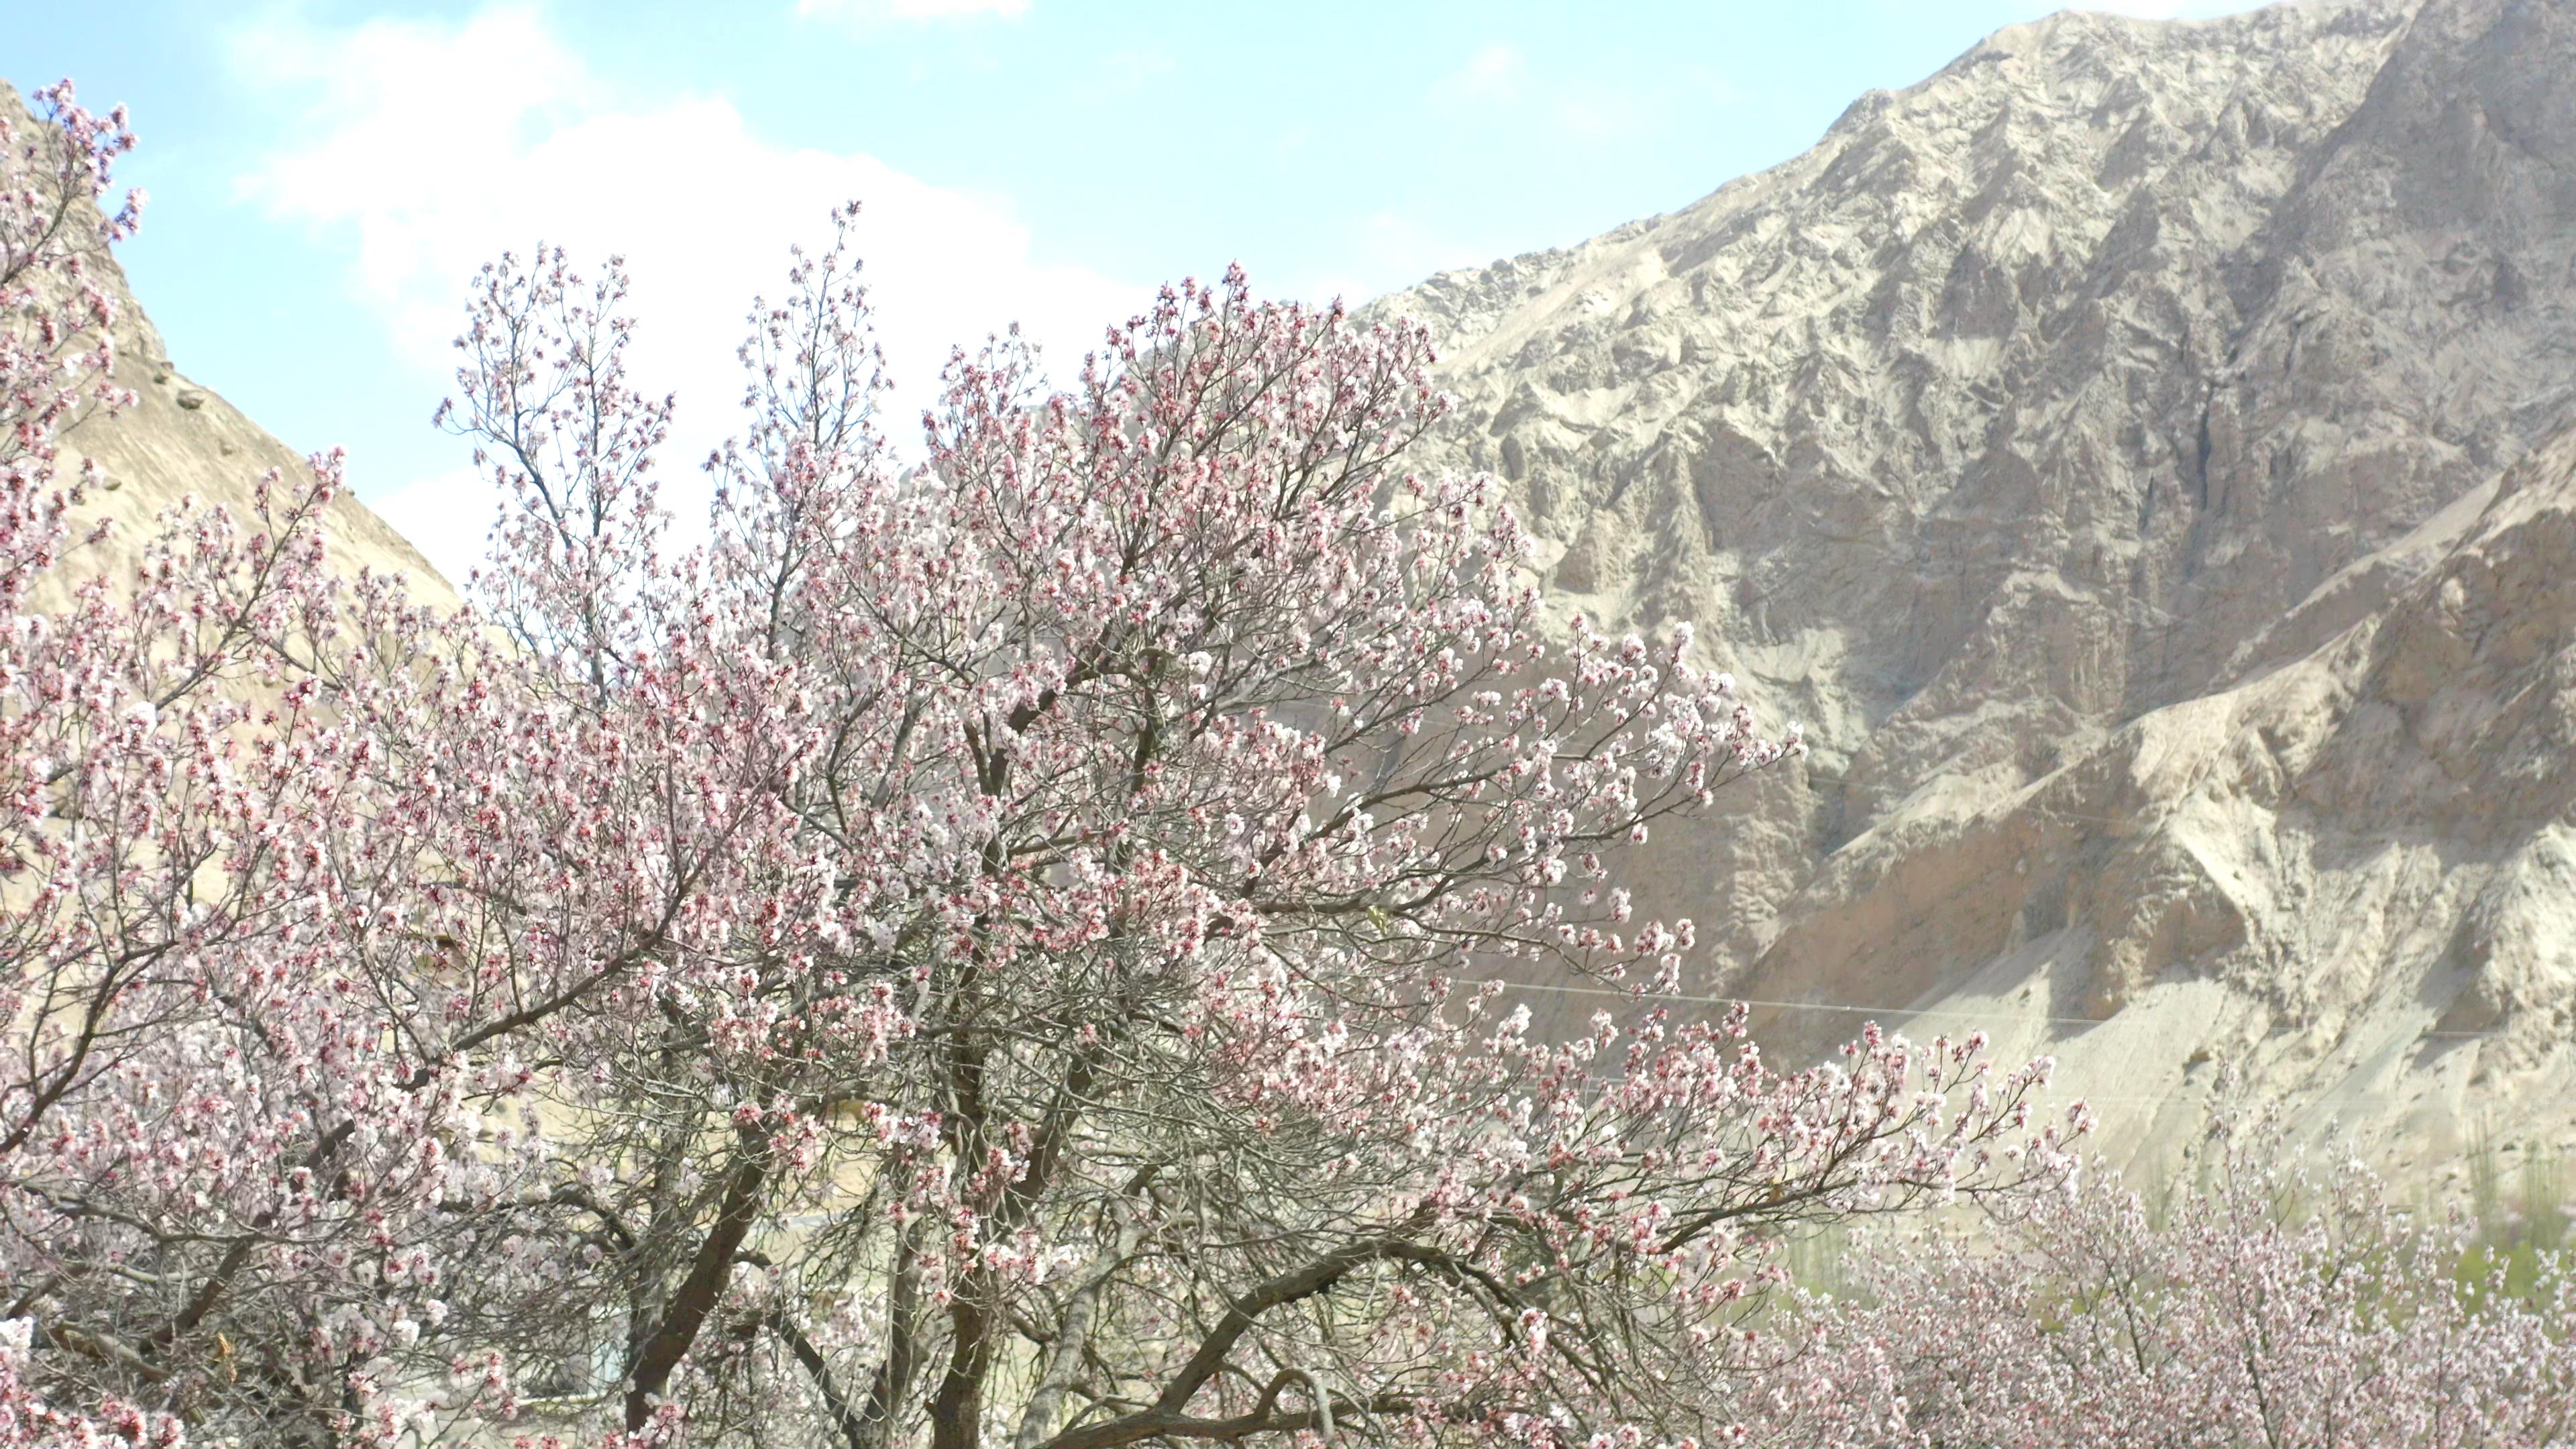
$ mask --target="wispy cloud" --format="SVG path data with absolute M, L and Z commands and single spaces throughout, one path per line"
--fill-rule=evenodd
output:
M 1494 255 L 1416 218 L 1387 209 L 1373 214 L 1347 236 L 1339 266 L 1302 281 L 1296 294 L 1317 303 L 1337 296 L 1354 306 L 1386 291 L 1408 286 L 1439 272 L 1491 262 Z
M 1692 111 L 1729 103 L 1736 97 L 1732 85 L 1706 64 L 1688 63 L 1613 82 L 1598 76 L 1570 76 L 1546 72 L 1517 47 L 1498 43 L 1476 51 L 1464 63 L 1433 81 L 1425 96 L 1428 110 L 1462 124 L 1486 124 L 1499 112 L 1511 111 L 1519 124 L 1549 127 L 1585 140 L 1598 141 L 1642 134 Z
M 1493 45 L 1474 52 L 1462 66 L 1432 82 L 1429 99 L 1434 110 L 1457 112 L 1511 104 L 1522 98 L 1527 68 L 1526 59 L 1517 48 L 1507 45 Z
M 1142 90 L 1175 71 L 1179 65 L 1177 59 L 1170 51 L 1157 46 L 1123 48 L 1105 57 L 1101 68 L 1103 88 L 1114 93 L 1129 93 Z
M 677 390 L 682 407 L 668 459 L 677 475 L 733 426 L 742 383 L 734 355 L 752 293 L 778 290 L 789 242 L 819 240 L 831 205 L 852 197 L 864 203 L 858 231 L 878 327 L 898 388 L 898 417 L 928 401 L 949 348 L 1020 321 L 1061 371 L 1149 295 L 1082 268 L 1043 261 L 1007 198 L 933 186 L 868 155 L 781 144 L 755 134 L 730 102 L 716 97 L 616 97 L 530 8 L 499 4 L 456 24 L 379 20 L 346 30 L 275 24 L 238 36 L 237 63 L 276 93 L 311 98 L 312 114 L 241 182 L 246 194 L 276 217 L 310 226 L 343 244 L 349 289 L 433 377 L 450 367 L 465 285 L 477 265 L 503 249 L 557 243 L 590 265 L 612 251 L 628 257 L 638 315 L 637 372 L 653 391 Z M 398 526 L 424 527 L 438 563 L 454 570 L 455 517 L 471 516 L 476 540 L 492 504 L 454 476 L 422 483 L 385 503 Z

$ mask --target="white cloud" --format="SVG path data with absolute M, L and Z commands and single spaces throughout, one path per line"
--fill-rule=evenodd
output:
M 798 15 L 859 22 L 882 20 L 927 21 L 977 16 L 1015 17 L 1027 13 L 1031 0 L 797 0 Z
M 1158 46 L 1124 48 L 1109 55 L 1100 67 L 1102 88 L 1110 94 L 1132 93 L 1143 89 L 1177 70 L 1178 59 L 1169 51 Z
M 1355 307 L 1384 293 L 1412 285 L 1442 271 L 1485 265 L 1497 255 L 1392 210 L 1374 213 L 1344 237 L 1336 266 L 1303 279 L 1291 294 L 1318 303 L 1337 297 Z
M 441 569 L 450 580 L 461 585 L 483 555 L 489 531 L 497 515 L 497 496 L 486 480 L 472 467 L 465 466 L 370 497 L 370 507 Z
M 627 256 L 641 328 L 633 356 L 647 392 L 678 391 L 682 408 L 665 464 L 674 486 L 735 422 L 741 379 L 734 356 L 752 293 L 780 290 L 789 242 L 823 240 L 830 206 L 853 197 L 864 203 L 856 235 L 902 419 L 931 399 L 947 349 L 1020 321 L 1064 376 L 1109 323 L 1139 309 L 1151 293 L 1081 268 L 1042 261 L 1007 199 L 934 186 L 867 155 L 777 144 L 753 133 L 729 101 L 701 96 L 625 105 L 526 7 L 490 6 L 458 25 L 379 20 L 346 31 L 275 25 L 241 38 L 240 64 L 279 93 L 313 97 L 313 114 L 241 184 L 275 215 L 348 237 L 350 287 L 386 324 L 404 353 L 445 379 L 468 277 L 497 251 L 555 242 L 588 266 L 614 251 Z M 452 475 L 415 484 L 385 510 L 440 536 L 421 539 L 444 569 L 458 570 L 452 514 L 470 514 L 470 543 L 480 543 L 489 497 L 456 498 L 467 482 Z
M 1432 82 L 1426 94 L 1427 109 L 1462 125 L 1492 125 L 1498 112 L 1515 109 L 1522 124 L 1543 125 L 1593 142 L 1642 134 L 1672 123 L 1679 110 L 1728 104 L 1736 98 L 1733 87 L 1721 74 L 1705 64 L 1682 62 L 1671 75 L 1625 77 L 1614 84 L 1556 75 L 1535 75 L 1527 53 L 1505 43 L 1478 49 L 1463 64 Z
M 1458 69 L 1436 80 L 1431 87 L 1430 100 L 1435 109 L 1454 112 L 1508 104 L 1520 99 L 1527 68 L 1523 54 L 1512 46 L 1496 44 L 1477 51 Z
M 1569 96 L 1555 105 L 1551 113 L 1554 123 L 1563 131 L 1590 141 L 1599 141 L 1644 133 L 1654 124 L 1658 108 L 1651 108 L 1634 92 Z

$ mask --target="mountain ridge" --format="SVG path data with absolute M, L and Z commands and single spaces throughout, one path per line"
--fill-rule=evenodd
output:
M 2432 658 L 2483 659 L 2422 588 L 2512 587 L 2555 662 L 2576 634 L 2533 581 L 2576 561 L 2557 550 L 2566 486 L 2550 442 L 2576 409 L 2576 112 L 2549 78 L 2576 72 L 2576 7 L 2530 0 L 2351 0 L 2188 23 L 2066 13 L 1999 32 L 1917 86 L 1863 96 L 1801 157 L 1590 241 L 1438 277 L 1373 305 L 1429 322 L 1458 408 L 1424 461 L 1502 474 L 1529 515 L 1547 582 L 1567 607 L 1636 628 L 1696 617 L 1708 661 L 1746 675 L 1772 710 L 1808 721 L 1812 768 L 1759 780 L 1721 826 L 1658 843 L 1640 907 L 1698 916 L 1722 966 L 1709 988 L 1826 1009 L 1767 1013 L 1766 1034 L 1803 1053 L 1852 1027 L 1850 1006 L 1909 1007 L 1924 1031 L 1986 1013 L 2011 1045 L 2060 1054 L 2071 1086 L 2144 1101 L 2119 1122 L 2202 1101 L 2228 1065 L 2255 1095 L 2345 1116 L 2397 1157 L 2458 1145 L 2423 1114 L 2492 1108 L 2534 1141 L 2572 1142 L 2562 1037 L 2576 983 L 2564 912 L 2531 882 L 2549 878 L 2563 783 L 2545 710 L 2487 761 L 2427 738 L 2370 789 L 2350 773 L 2387 721 L 2507 713 L 2536 665 L 2485 662 L 2492 699 L 2423 677 Z M 2433 780 L 2447 768 L 2508 799 L 2482 817 Z M 2371 926 L 2302 935 L 2325 901 Z M 2501 532 L 2500 507 L 2539 511 Z

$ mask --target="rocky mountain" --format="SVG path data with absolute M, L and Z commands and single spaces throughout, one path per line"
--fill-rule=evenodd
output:
M 66 584 L 87 573 L 124 571 L 153 531 L 159 514 L 188 496 L 246 512 L 259 477 L 273 467 L 292 479 L 308 468 L 308 460 L 212 391 L 177 371 L 140 308 L 130 308 L 121 327 L 117 381 L 137 394 L 133 407 L 85 419 L 67 434 L 67 472 L 77 469 L 79 456 L 95 457 L 106 469 L 109 491 L 91 495 L 91 513 L 115 516 L 118 525 L 106 543 L 77 557 L 55 581 Z M 450 585 L 416 547 L 349 492 L 330 503 L 324 521 L 331 556 L 343 569 L 407 574 L 415 597 L 428 601 L 452 602 Z
M 2187 1133 L 2226 1069 L 2313 1121 L 2340 1115 L 2393 1160 L 2449 1152 L 2480 1132 L 2505 1145 L 2576 1146 L 2576 759 L 2576 256 L 2576 0 L 2346 0 L 2184 23 L 2070 13 L 2001 32 L 1915 88 L 1864 96 L 1804 156 L 1578 246 L 1441 276 L 1378 305 L 1431 322 L 1460 408 L 1429 461 L 1501 473 L 1524 501 L 1563 606 L 1649 628 L 1683 617 L 1774 713 L 1804 720 L 1815 756 L 1744 791 L 1717 827 L 1656 842 L 1646 904 L 1696 917 L 1720 945 L 1708 990 L 1758 999 L 1774 1051 L 1812 1051 L 1871 1014 L 1920 1034 L 1984 1024 L 2010 1049 L 2054 1051 L 2131 1151 Z

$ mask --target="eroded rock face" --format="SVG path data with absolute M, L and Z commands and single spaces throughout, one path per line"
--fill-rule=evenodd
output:
M 1441 276 L 1379 305 L 1430 321 L 1461 409 L 1430 461 L 1498 471 L 1518 488 L 1563 604 L 1645 627 L 1695 617 L 1711 654 L 1808 727 L 1814 760 L 1743 791 L 1723 826 L 1656 844 L 1647 904 L 1696 916 L 1721 944 L 1721 989 L 1761 998 L 1916 1009 L 1916 1031 L 1982 1020 L 2014 1047 L 2054 1050 L 2117 1123 L 2196 1120 L 2205 1086 L 2232 1063 L 2262 1092 L 2363 1123 L 2393 1156 L 2445 1149 L 2474 1129 L 2553 1143 L 2576 1126 L 2564 1041 L 2576 986 L 2576 809 L 2566 759 L 2576 722 L 2576 441 L 2548 442 L 2576 418 L 2576 6 L 2560 0 L 2356 0 L 2188 24 L 2069 14 L 2002 32 L 1911 91 L 1863 97 L 1806 156 L 1570 249 Z M 1769 1022 L 1772 1040 L 1802 1051 L 1850 1029 L 1854 1016 L 1792 1010 Z

